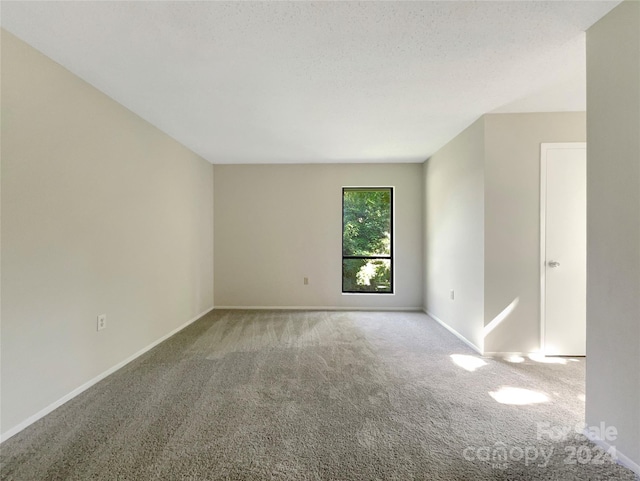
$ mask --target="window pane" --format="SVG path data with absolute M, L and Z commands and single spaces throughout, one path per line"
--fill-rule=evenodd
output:
M 343 259 L 343 292 L 391 292 L 391 259 Z
M 370 190 L 364 189 L 345 189 L 343 195 L 343 256 L 390 256 L 391 232 L 391 189 Z

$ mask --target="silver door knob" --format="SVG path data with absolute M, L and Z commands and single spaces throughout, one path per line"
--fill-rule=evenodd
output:
M 560 265 L 560 263 L 556 261 L 549 261 L 548 264 L 549 267 L 554 268 L 559 267 Z

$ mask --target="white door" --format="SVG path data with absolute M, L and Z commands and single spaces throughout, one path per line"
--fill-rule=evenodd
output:
M 586 349 L 586 143 L 548 143 L 541 145 L 541 254 L 542 265 L 541 278 L 542 347 L 545 355 L 566 355 L 584 356 Z

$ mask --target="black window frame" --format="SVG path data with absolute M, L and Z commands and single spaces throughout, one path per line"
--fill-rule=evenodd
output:
M 341 270 L 342 276 L 341 284 L 342 288 L 342 294 L 353 294 L 376 295 L 395 294 L 394 271 L 394 187 L 389 186 L 371 187 L 360 187 L 352 186 L 350 187 L 342 187 L 342 229 L 341 233 L 342 237 L 341 243 L 342 247 L 342 266 Z M 390 197 L 390 235 L 389 256 L 353 256 L 345 255 L 344 253 L 345 209 L 345 191 L 389 191 Z M 344 259 L 382 259 L 390 261 L 390 290 L 386 291 L 361 291 L 345 290 L 344 281 Z

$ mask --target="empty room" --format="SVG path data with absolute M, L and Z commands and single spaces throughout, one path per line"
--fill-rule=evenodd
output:
M 640 480 L 640 2 L 635 0 L 555 1 L 85 1 L 1 1 L 0 121 L 0 479 L 10 481 L 65 480 Z

